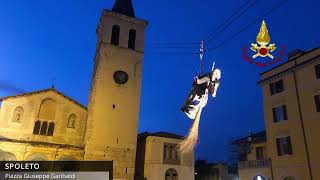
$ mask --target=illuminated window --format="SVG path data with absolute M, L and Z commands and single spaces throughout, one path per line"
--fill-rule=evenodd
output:
M 136 36 L 136 30 L 132 29 L 130 29 L 129 33 L 128 48 L 135 50 L 135 46 Z
M 20 107 L 18 107 L 14 110 L 13 117 L 12 121 L 15 122 L 21 123 L 21 121 L 23 114 L 23 108 L 19 106 Z
M 278 156 L 287 155 L 291 155 L 292 153 L 292 149 L 291 140 L 289 136 L 288 137 L 284 137 L 278 138 L 276 140 L 277 146 Z
M 281 105 L 283 106 L 279 106 L 272 109 L 273 113 L 273 120 L 274 122 L 278 122 L 283 121 L 288 119 L 287 114 L 286 105 Z
M 270 85 L 270 92 L 271 96 L 273 95 L 281 92 L 284 91 L 283 80 L 280 80 L 272 83 L 270 83 L 269 87 Z
M 116 25 L 115 24 L 112 28 L 111 43 L 112 44 L 118 46 L 119 44 L 120 30 L 120 26 Z

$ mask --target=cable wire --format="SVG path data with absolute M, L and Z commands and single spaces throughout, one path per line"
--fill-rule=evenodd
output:
M 236 33 L 231 36 L 225 40 L 221 42 L 217 45 L 211 48 L 208 48 L 207 51 L 209 51 L 217 49 L 224 45 L 226 43 L 234 38 L 244 31 L 252 25 L 256 23 L 263 18 L 264 18 L 279 8 L 287 2 L 289 1 L 287 0 L 283 0 L 277 4 L 271 8 L 271 9 L 261 16 L 260 16 L 250 23 L 248 24 L 243 28 Z
M 237 20 L 243 15 L 252 7 L 259 1 L 257 0 L 253 0 L 255 1 L 249 0 L 243 4 L 223 23 L 216 28 L 215 32 L 219 32 L 214 34 L 214 32 L 210 33 L 210 34 L 206 41 L 207 44 L 211 42 L 212 40 L 216 38 L 218 33 L 220 33 L 224 31 Z M 242 12 L 241 10 L 251 1 L 252 1 Z M 235 18 L 232 17 L 236 16 L 235 17 Z

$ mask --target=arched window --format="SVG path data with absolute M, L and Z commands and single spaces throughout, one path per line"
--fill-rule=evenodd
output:
M 167 170 L 165 174 L 165 180 L 178 180 L 178 174 L 176 170 L 171 168 Z
M 295 178 L 291 176 L 288 176 L 283 179 L 284 180 L 295 180 Z
M 120 26 L 118 25 L 114 25 L 112 28 L 111 43 L 112 44 L 118 46 L 119 44 L 120 30 Z
M 56 109 L 56 103 L 51 99 L 47 99 L 43 100 L 40 106 L 40 110 L 38 116 L 39 119 L 46 120 L 53 120 L 55 119 Z
M 132 29 L 130 29 L 129 33 L 128 48 L 135 50 L 135 46 L 136 36 L 136 30 Z
M 67 128 L 75 128 L 76 115 L 75 114 L 71 114 L 69 117 L 68 121 Z
M 34 134 L 39 134 L 40 133 L 40 129 L 41 123 L 40 121 L 36 121 L 34 126 L 33 133 Z
M 15 122 L 21 123 L 21 121 L 23 114 L 23 108 L 19 106 L 20 107 L 18 107 L 14 110 L 13 117 L 12 121 Z
M 46 135 L 47 133 L 47 129 L 48 123 L 46 121 L 42 122 L 42 123 L 40 131 L 40 135 Z
M 49 125 L 47 133 L 47 136 L 53 136 L 54 128 L 55 125 L 52 121 Z

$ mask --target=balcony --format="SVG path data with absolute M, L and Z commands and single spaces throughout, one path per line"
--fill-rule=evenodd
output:
M 264 159 L 262 160 L 257 160 L 247 161 L 239 162 L 238 164 L 238 168 L 240 169 L 244 169 L 261 168 L 269 168 L 271 165 L 271 160 L 269 159 Z

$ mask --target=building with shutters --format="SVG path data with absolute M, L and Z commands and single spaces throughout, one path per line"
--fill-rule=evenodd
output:
M 243 141 L 250 145 L 242 153 L 246 154 L 248 158 L 239 163 L 238 171 L 241 179 L 258 180 L 258 178 L 262 179 L 289 180 L 313 180 L 320 179 L 320 156 L 318 152 L 320 151 L 319 141 L 320 133 L 319 129 L 320 125 L 320 48 L 315 48 L 309 51 L 296 50 L 288 54 L 288 61 L 269 70 L 261 74 L 261 80 L 257 83 L 261 86 L 263 94 L 263 102 L 264 116 L 266 131 L 266 142 L 255 144 L 253 137 L 247 136 Z M 259 160 L 258 155 L 262 153 L 265 157 L 263 161 Z M 263 153 L 258 149 L 258 146 L 264 147 Z M 261 171 L 264 167 L 265 174 Z

